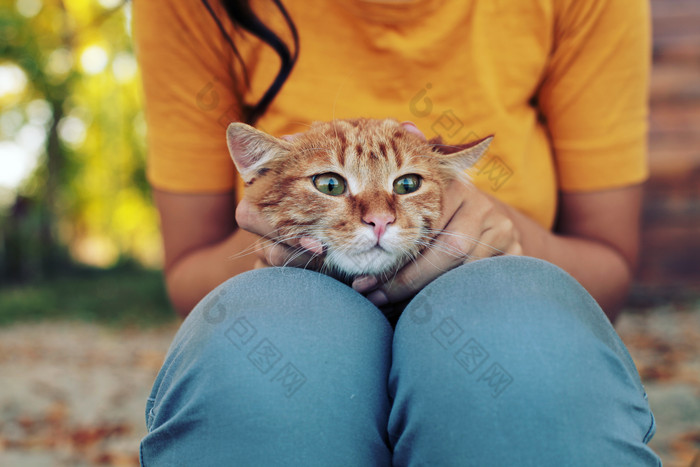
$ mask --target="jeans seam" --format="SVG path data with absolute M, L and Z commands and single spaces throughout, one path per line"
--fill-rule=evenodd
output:
M 146 427 L 148 432 L 150 433 L 153 422 L 153 420 L 155 416 L 155 398 L 148 398 L 147 403 L 148 410 L 146 418 Z
M 143 441 L 142 441 L 139 446 L 139 459 L 140 465 L 141 467 L 145 467 L 145 464 L 143 458 Z
M 643 442 L 645 444 L 646 444 L 650 441 L 653 436 L 655 432 L 655 418 L 653 414 L 654 413 L 650 411 L 650 415 L 651 421 L 649 428 L 644 437 Z

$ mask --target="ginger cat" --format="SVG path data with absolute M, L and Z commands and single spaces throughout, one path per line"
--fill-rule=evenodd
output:
M 273 241 L 287 241 L 312 236 L 324 245 L 323 269 L 330 274 L 346 278 L 361 275 L 389 275 L 421 253 L 440 232 L 437 223 L 443 208 L 446 187 L 454 179 L 468 180 L 465 173 L 486 151 L 492 139 L 488 137 L 466 146 L 450 147 L 427 141 L 416 133 L 415 128 L 391 119 L 353 119 L 314 123 L 309 130 L 289 140 L 275 138 L 243 123 L 231 123 L 227 130 L 227 142 L 233 161 L 247 186 L 245 195 L 266 217 L 277 230 Z

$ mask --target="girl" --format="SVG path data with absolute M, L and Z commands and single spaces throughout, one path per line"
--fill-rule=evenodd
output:
M 641 185 L 645 178 L 646 91 L 649 66 L 649 10 L 644 0 L 465 0 L 223 1 L 134 2 L 134 32 L 143 73 L 149 134 L 148 174 L 161 218 L 165 255 L 165 274 L 171 301 L 185 319 L 159 374 L 147 407 L 148 432 L 140 447 L 143 465 L 409 465 L 659 465 L 659 458 L 645 445 L 654 434 L 654 420 L 634 364 L 611 324 L 624 302 L 636 263 Z M 296 258 L 298 243 L 267 245 L 250 255 L 239 254 L 274 230 L 246 199 L 226 149 L 225 129 L 230 121 L 247 121 L 273 135 L 298 134 L 311 122 L 354 117 L 389 117 L 413 122 L 410 130 L 457 145 L 495 132 L 492 150 L 476 166 L 473 191 L 453 183 L 441 216 L 443 229 L 475 240 L 456 245 L 459 255 L 430 248 L 388 282 L 369 276 L 358 277 L 350 287 L 312 270 L 261 267 L 308 264 L 313 252 Z M 394 329 L 379 310 L 408 300 Z

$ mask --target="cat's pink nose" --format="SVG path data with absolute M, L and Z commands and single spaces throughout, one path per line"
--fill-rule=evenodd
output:
M 363 222 L 373 227 L 378 242 L 384 233 L 388 225 L 395 221 L 395 215 L 388 213 L 368 213 L 362 218 Z

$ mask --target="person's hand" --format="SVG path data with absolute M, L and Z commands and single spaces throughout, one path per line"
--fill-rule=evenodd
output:
M 304 237 L 297 239 L 287 239 L 280 241 L 278 232 L 265 218 L 259 210 L 244 197 L 237 205 L 235 215 L 237 225 L 244 230 L 259 235 L 261 238 L 242 254 L 254 253 L 257 257 L 255 264 L 256 269 L 272 266 L 286 266 L 318 269 L 322 263 L 320 257 L 324 253 L 322 242 L 310 237 Z M 296 133 L 291 135 L 284 135 L 280 138 L 290 141 L 302 133 Z
M 238 204 L 235 214 L 237 225 L 244 230 L 258 235 L 262 237 L 253 245 L 243 252 L 243 254 L 255 254 L 257 258 L 255 269 L 272 266 L 288 266 L 305 268 L 318 269 L 322 263 L 321 258 L 323 254 L 323 245 L 317 240 L 310 237 L 280 241 L 278 232 L 265 218 L 261 212 L 244 197 Z
M 506 254 L 521 255 L 520 234 L 501 203 L 482 192 L 474 186 L 468 186 L 455 180 L 447 189 L 445 199 L 445 209 L 439 221 L 439 233 L 425 250 L 414 260 L 402 268 L 387 283 L 379 283 L 377 278 L 370 276 L 363 276 L 356 278 L 352 285 L 354 289 L 363 294 L 378 307 L 400 302 L 411 297 L 439 275 L 467 262 L 483 258 Z

